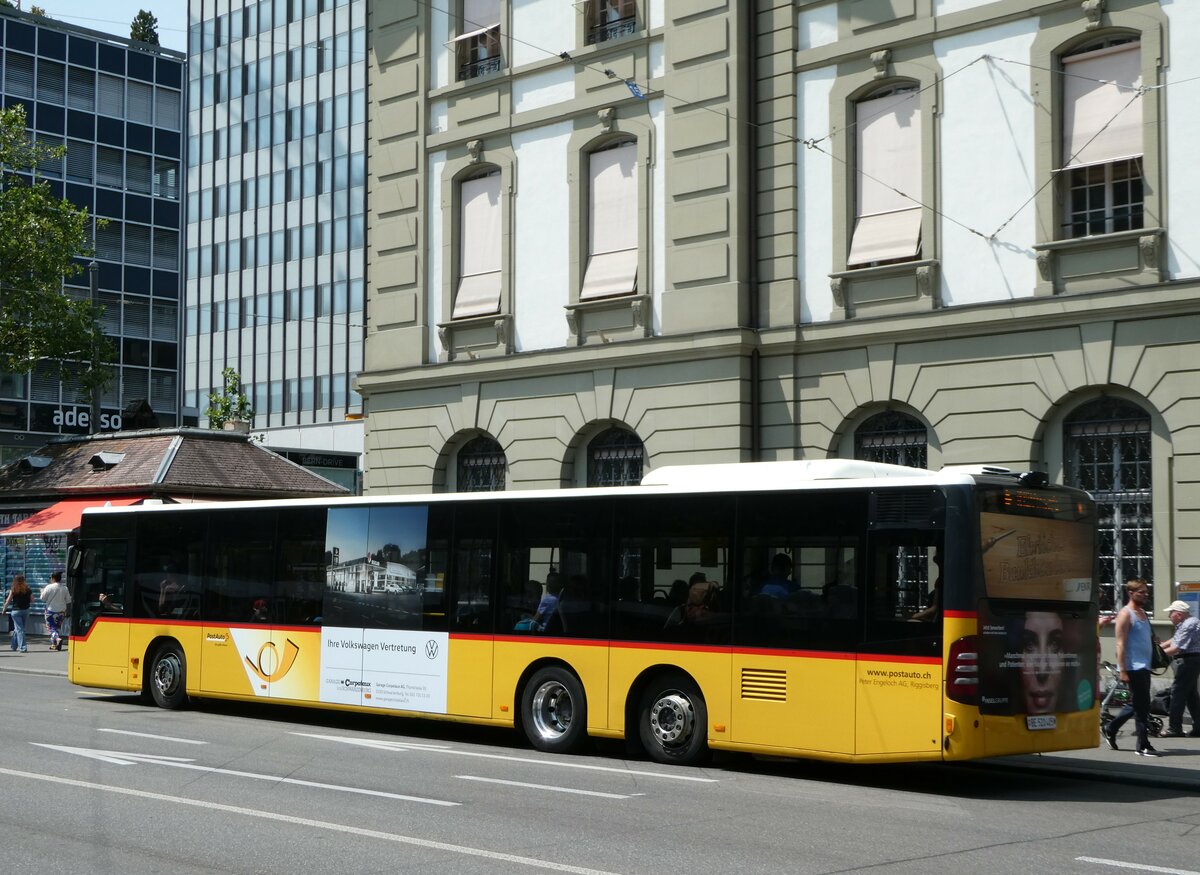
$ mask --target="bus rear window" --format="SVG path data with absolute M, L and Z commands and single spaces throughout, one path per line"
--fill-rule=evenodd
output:
M 989 598 L 1088 602 L 1092 597 L 1095 548 L 1093 540 L 1093 504 L 1078 493 L 1009 488 L 981 491 L 980 544 L 986 592 Z

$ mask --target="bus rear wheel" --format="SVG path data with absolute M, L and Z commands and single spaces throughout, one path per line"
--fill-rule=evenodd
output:
M 586 739 L 586 701 L 582 685 L 574 674 L 559 667 L 547 667 L 536 672 L 525 687 L 522 696 L 522 721 L 524 730 L 532 745 L 540 751 L 562 753 L 578 750 Z
M 152 661 L 149 679 L 150 693 L 156 705 L 165 709 L 179 709 L 187 703 L 186 684 L 186 664 L 184 655 L 178 644 L 168 642 L 157 650 Z
M 645 688 L 640 701 L 638 724 L 641 743 L 651 758 L 661 763 L 693 765 L 701 762 L 707 757 L 707 709 L 701 692 L 692 680 L 682 675 L 666 675 L 653 681 Z

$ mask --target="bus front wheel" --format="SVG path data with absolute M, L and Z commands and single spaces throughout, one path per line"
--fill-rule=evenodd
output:
M 690 765 L 700 763 L 707 755 L 707 709 L 701 692 L 692 680 L 682 675 L 667 675 L 653 681 L 643 692 L 639 710 L 639 731 L 641 742 L 651 758 L 661 763 Z
M 522 721 L 525 732 L 534 748 L 546 752 L 564 753 L 578 750 L 586 737 L 586 701 L 582 685 L 574 674 L 559 667 L 546 667 L 535 673 L 525 687 L 522 696 Z
M 178 644 L 170 643 L 164 645 L 156 652 L 152 662 L 150 676 L 150 690 L 153 700 L 157 706 L 167 709 L 177 709 L 183 707 L 187 702 L 186 685 L 186 666 L 184 654 Z

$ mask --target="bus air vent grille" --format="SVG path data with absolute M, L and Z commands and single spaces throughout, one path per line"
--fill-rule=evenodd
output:
M 741 678 L 741 699 L 786 702 L 787 698 L 787 680 L 786 671 L 773 669 L 743 668 Z
M 934 493 L 930 491 L 912 491 L 879 492 L 874 494 L 873 525 L 885 527 L 918 525 L 923 526 L 928 525 L 934 512 L 933 501 Z

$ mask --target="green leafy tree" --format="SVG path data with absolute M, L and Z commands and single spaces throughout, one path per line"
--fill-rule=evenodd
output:
M 157 31 L 158 20 L 150 11 L 140 10 L 132 21 L 130 38 L 154 45 L 160 45 Z
M 29 11 L 31 15 L 42 17 L 48 17 L 46 12 L 44 8 L 36 5 L 32 5 Z
M 223 429 L 226 423 L 236 421 L 249 422 L 253 416 L 253 411 L 248 398 L 242 390 L 241 377 L 234 368 L 228 367 L 223 370 L 223 390 L 219 393 L 208 394 L 209 405 L 205 412 L 211 429 Z
M 33 173 L 41 161 L 61 160 L 66 149 L 46 147 L 32 141 L 25 129 L 25 108 L 19 104 L 0 112 L 0 370 L 20 374 L 34 371 L 51 374 L 81 386 L 89 399 L 112 383 L 112 370 L 104 363 L 114 360 L 113 346 L 104 336 L 99 321 L 101 309 L 84 300 L 71 299 L 63 291 L 62 282 L 83 272 L 80 259 L 90 255 L 89 232 L 91 221 L 87 211 L 51 194 L 46 182 L 17 175 L 17 171 Z

